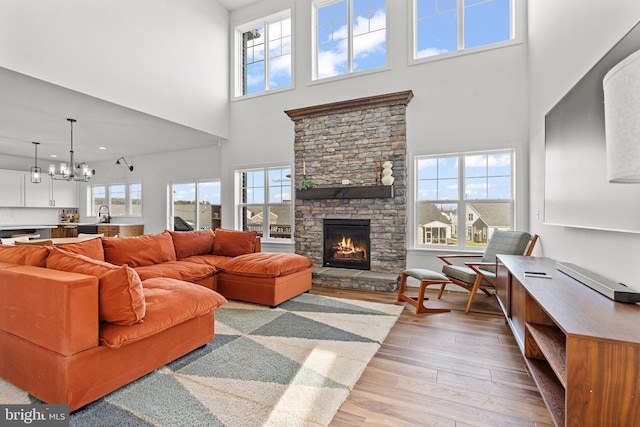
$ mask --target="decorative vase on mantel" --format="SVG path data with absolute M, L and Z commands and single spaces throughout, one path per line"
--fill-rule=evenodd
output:
M 393 164 L 391 161 L 387 161 L 382 164 L 382 175 L 381 182 L 385 185 L 392 185 L 394 181 L 394 177 L 392 175 L 392 168 Z

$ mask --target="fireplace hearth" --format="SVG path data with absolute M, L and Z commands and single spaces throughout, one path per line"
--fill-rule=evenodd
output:
M 365 270 L 370 270 L 370 220 L 338 219 L 325 219 L 323 223 L 324 237 L 323 267 L 331 267 Z

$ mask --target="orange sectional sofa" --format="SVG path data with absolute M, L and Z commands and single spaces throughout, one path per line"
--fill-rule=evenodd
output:
M 0 245 L 0 376 L 44 402 L 68 404 L 73 411 L 205 344 L 214 338 L 214 310 L 226 302 L 224 291 L 233 298 L 272 306 L 311 288 L 311 263 L 306 258 L 291 254 L 266 254 L 260 252 L 260 240 L 255 234 L 225 230 L 199 230 L 187 232 L 172 232 L 115 239 L 95 239 L 56 247 Z

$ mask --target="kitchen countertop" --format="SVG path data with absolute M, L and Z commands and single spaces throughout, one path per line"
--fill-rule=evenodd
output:
M 87 222 L 80 222 L 76 223 L 63 223 L 45 224 L 13 225 L 0 225 L 0 230 L 13 230 L 36 229 L 56 228 L 59 226 L 67 226 L 71 227 L 80 226 L 91 226 L 95 225 L 102 226 L 138 226 L 145 225 L 141 223 L 133 224 L 106 223 Z

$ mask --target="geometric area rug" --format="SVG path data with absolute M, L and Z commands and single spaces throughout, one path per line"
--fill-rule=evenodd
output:
M 209 427 L 264 426 L 325 426 L 329 424 L 402 312 L 403 306 L 329 297 L 304 293 L 274 308 L 231 300 L 215 312 L 215 339 L 206 345 L 127 385 L 70 415 L 70 426 L 205 426 Z M 0 403 L 40 403 L 26 393 L 0 380 Z

